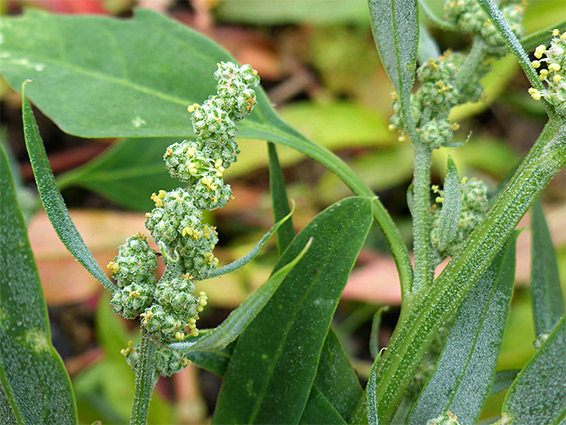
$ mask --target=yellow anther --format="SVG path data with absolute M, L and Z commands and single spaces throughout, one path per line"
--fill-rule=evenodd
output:
M 214 263 L 215 258 L 212 252 L 208 252 L 206 253 L 205 254 L 205 260 L 208 265 L 209 263 L 209 265 Z
M 205 299 L 200 299 L 199 302 L 200 305 L 204 307 L 205 306 L 207 305 L 207 300 Z
M 145 218 L 151 218 L 152 216 L 153 215 L 149 212 L 145 214 Z
M 173 153 L 173 151 L 168 147 L 166 150 L 166 154 L 165 152 L 164 157 L 168 157 L 172 155 Z
M 189 106 L 188 106 L 187 110 L 189 113 L 193 113 L 195 110 L 199 108 L 199 105 L 196 103 L 193 104 Z
M 136 238 L 141 239 L 144 241 L 147 239 L 146 235 L 142 234 L 144 233 L 138 232 L 135 236 Z
M 217 159 L 215 162 L 215 168 L 217 168 L 221 167 L 223 163 L 222 159 Z
M 398 137 L 398 141 L 401 142 L 405 142 L 407 141 L 407 137 L 404 135 L 402 135 Z
M 560 71 L 561 67 L 558 63 L 553 63 L 548 66 L 548 68 L 549 70 L 557 72 Z
M 558 83 L 562 80 L 562 76 L 560 75 L 555 75 L 553 78 L 553 81 L 554 83 Z
M 455 131 L 459 130 L 460 129 L 460 125 L 457 123 L 452 123 L 451 126 L 451 128 Z
M 396 92 L 391 92 L 390 94 L 392 99 L 395 100 L 399 97 L 398 96 Z
M 203 232 L 203 236 L 207 239 L 209 238 L 211 234 L 210 229 L 206 226 L 204 226 L 202 232 Z
M 107 268 L 110 269 L 113 274 L 117 273 L 118 272 L 120 268 L 119 265 L 111 261 L 112 262 L 108 263 Z
M 534 55 L 537 59 L 541 59 L 543 55 L 543 54 L 546 50 L 546 46 L 542 45 L 539 45 L 535 50 Z
M 534 68 L 537 69 L 541 66 L 541 62 L 537 60 L 533 60 L 535 61 L 531 61 L 533 62 L 531 63 Z
M 175 339 L 180 340 L 178 341 L 183 341 L 186 337 L 185 333 L 183 332 L 176 332 L 175 335 Z
M 187 155 L 190 157 L 194 156 L 195 152 L 195 148 L 190 147 L 190 148 L 187 149 Z
M 184 357 L 181 360 L 181 364 L 183 367 L 187 367 L 190 366 L 191 362 L 190 360 Z
M 396 130 L 398 128 L 395 125 L 391 124 L 388 125 L 388 130 L 392 132 Z
M 163 199 L 167 194 L 168 193 L 164 190 L 159 190 L 158 195 L 159 198 Z
M 434 193 L 438 193 L 439 191 L 439 186 L 437 185 L 433 185 L 432 184 L 431 189 L 433 192 Z
M 196 328 L 196 324 L 194 323 L 189 323 L 188 326 L 189 329 L 191 330 Z
M 156 207 L 163 207 L 164 205 L 164 204 L 162 200 L 157 194 L 153 193 L 150 198 L 153 202 L 154 201 Z
M 219 197 L 215 196 L 212 198 L 212 202 L 214 203 L 218 202 L 218 198 Z
M 190 280 L 194 279 L 194 277 L 188 273 L 182 275 L 182 278 L 186 280 Z
M 566 32 L 565 32 L 561 34 L 560 37 L 561 40 L 566 40 Z
M 539 80 L 544 81 L 548 76 L 549 71 L 546 69 L 544 69 L 540 71 Z
M 194 328 L 195 329 L 191 329 L 191 336 L 196 337 L 200 334 L 199 333 L 198 329 Z
M 199 305 L 199 306 L 196 307 L 196 311 L 198 312 L 202 312 L 204 309 L 203 307 Z
M 442 203 L 443 202 L 443 198 L 442 197 L 438 197 L 434 200 L 438 203 Z
M 136 298 L 140 296 L 139 291 L 132 291 L 131 293 L 130 291 L 129 297 L 134 298 Z
M 468 181 L 468 177 L 464 177 L 461 179 L 461 183 L 464 184 Z
M 558 29 L 553 29 L 552 34 L 553 37 L 556 37 L 560 35 L 560 33 Z
M 196 324 L 197 320 L 194 318 L 190 318 L 188 321 L 189 324 Z
M 541 94 L 537 89 L 531 88 L 528 91 L 532 98 L 537 101 L 541 99 Z

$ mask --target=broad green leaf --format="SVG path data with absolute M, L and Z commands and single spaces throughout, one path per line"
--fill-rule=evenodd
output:
M 248 253 L 242 257 L 220 268 L 214 269 L 202 279 L 208 279 L 221 276 L 228 273 L 238 270 L 253 260 L 260 252 L 263 247 L 270 237 L 280 229 L 291 217 L 293 211 L 288 211 L 286 215 L 280 218 L 272 227 Z
M 545 219 L 540 200 L 536 200 L 531 207 L 531 269 L 530 284 L 534 322 L 537 335 L 548 335 L 564 314 L 564 303 L 555 251 L 548 227 Z
M 275 267 L 277 271 L 298 253 L 307 240 L 314 236 L 313 245 L 305 257 L 291 272 L 263 310 L 240 336 L 227 370 L 215 412 L 213 423 L 298 423 L 309 397 L 324 343 L 338 301 L 352 267 L 371 225 L 372 200 L 365 198 L 348 198 L 337 203 L 322 212 L 304 229 L 296 236 Z
M 0 145 L 0 258 L 1 262 L 0 285 L 0 380 L 2 391 L 0 406 L 0 422 L 26 424 L 32 425 L 39 424 L 53 425 L 78 423 L 75 402 L 69 378 L 60 357 L 52 345 L 46 306 L 33 254 L 30 247 L 24 220 L 17 201 L 11 171 L 5 149 Z
M 188 104 L 201 102 L 217 90 L 212 74 L 218 61 L 233 61 L 232 57 L 211 40 L 163 16 L 148 10 L 136 10 L 134 20 L 118 20 L 95 16 L 57 16 L 31 10 L 19 18 L 0 18 L 3 51 L 0 55 L 0 70 L 13 87 L 19 88 L 26 79 L 36 79 L 27 92 L 35 104 L 65 131 L 83 137 L 120 137 L 191 136 L 190 119 L 185 110 Z M 313 143 L 279 119 L 263 91 L 260 87 L 257 91 L 257 106 L 249 117 L 242 122 L 238 136 L 269 141 L 285 145 L 313 158 L 334 172 L 357 195 L 366 197 L 373 196 L 372 192 L 337 156 Z M 389 245 L 399 268 L 402 285 L 409 286 L 411 279 L 411 265 L 407 251 L 392 220 L 379 201 L 375 201 L 374 216 Z
M 529 424 L 562 424 L 566 417 L 566 320 L 564 316 L 545 342 L 521 371 L 507 393 L 502 412 L 504 423 L 520 425 Z
M 447 172 L 444 181 L 442 207 L 439 215 L 438 230 L 438 249 L 442 253 L 457 235 L 461 209 L 461 202 L 460 183 L 457 168 L 450 155 L 448 156 L 447 165 Z
M 112 146 L 99 156 L 86 164 L 78 168 L 61 175 L 57 179 L 58 186 L 61 190 L 73 185 L 84 187 L 104 196 L 119 205 L 129 209 L 141 211 L 148 211 L 152 209 L 154 204 L 149 195 L 161 189 L 168 191 L 179 186 L 179 181 L 171 178 L 165 166 L 162 158 L 167 147 L 179 139 L 156 138 L 143 140 L 127 139 Z
M 418 43 L 418 9 L 416 0 L 369 0 L 369 8 L 373 35 L 384 67 L 398 94 L 401 107 L 401 114 L 405 123 L 405 127 L 411 136 L 413 131 L 410 107 L 410 94 L 414 82 Z
M 334 332 L 330 329 L 326 337 L 322 350 L 316 374 L 308 401 L 301 418 L 300 423 L 307 424 L 314 424 L 347 423 L 362 393 L 357 377 L 343 351 L 339 341 Z
M 331 0 L 318 0 L 314 1 L 296 0 L 274 0 L 267 2 L 263 0 L 240 0 L 238 1 L 222 1 L 214 11 L 217 18 L 223 21 L 260 25 L 275 25 L 308 23 L 321 25 L 354 24 L 362 25 L 367 24 L 367 7 L 364 0 L 345 0 L 338 2 Z
M 287 196 L 283 175 L 280 167 L 276 148 L 274 144 L 268 142 L 269 168 L 269 178 L 273 212 L 275 223 L 290 214 L 289 202 Z M 280 228 L 277 232 L 277 241 L 279 254 L 280 256 L 291 242 L 295 235 L 292 220 L 290 217 Z
M 193 364 L 214 374 L 220 377 L 224 376 L 225 371 L 230 360 L 235 344 L 233 343 L 221 350 L 217 351 L 192 351 L 186 354 L 186 356 Z
M 497 371 L 495 374 L 492 385 L 490 391 L 490 396 L 497 394 L 505 390 L 510 387 L 513 382 L 516 378 L 520 370 L 516 369 L 508 369 L 506 370 Z
M 456 415 L 460 424 L 474 424 L 481 411 L 484 401 L 488 397 L 496 366 L 512 293 L 515 271 L 516 232 L 495 258 L 488 269 L 467 295 L 449 332 L 448 337 L 433 374 L 422 391 L 409 416 L 409 425 L 422 424 L 449 411 Z
M 56 184 L 30 104 L 24 94 L 22 98 L 22 108 L 25 142 L 39 193 L 42 203 L 52 225 L 62 242 L 69 251 L 83 266 L 88 272 L 104 286 L 112 292 L 115 287 L 102 270 L 88 249 L 69 216 L 66 206 Z
M 268 281 L 255 291 L 242 302 L 239 307 L 232 311 L 226 320 L 220 325 L 214 329 L 202 331 L 202 336 L 190 341 L 179 343 L 174 343 L 170 345 L 171 348 L 186 352 L 197 350 L 204 351 L 217 351 L 221 350 L 236 339 L 261 311 L 293 268 L 298 264 L 308 251 L 312 243 L 312 239 L 308 239 L 301 250 L 290 262 L 273 274 L 271 276 Z

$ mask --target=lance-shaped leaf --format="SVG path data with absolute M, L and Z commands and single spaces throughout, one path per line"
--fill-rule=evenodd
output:
M 289 204 L 283 176 L 279 163 L 276 147 L 273 143 L 268 143 L 269 167 L 269 178 L 274 220 L 278 221 L 290 213 Z M 288 220 L 277 232 L 278 251 L 280 256 L 291 242 L 295 235 L 292 220 Z
M 560 284 L 560 280 L 556 255 L 548 227 L 544 215 L 540 201 L 536 200 L 531 207 L 531 271 L 530 282 L 534 323 L 537 335 L 548 335 L 564 314 L 564 302 Z
M 361 388 L 355 373 L 347 359 L 333 330 L 331 328 L 326 337 L 322 350 L 316 376 L 305 408 L 299 423 L 304 424 L 345 424 L 350 418 L 362 393 Z
M 312 238 L 305 243 L 303 248 L 294 259 L 272 275 L 267 282 L 255 291 L 242 302 L 239 307 L 234 310 L 223 323 L 216 328 L 209 330 L 204 330 L 202 336 L 186 342 L 169 344 L 171 348 L 185 352 L 196 350 L 205 351 L 217 351 L 222 349 L 235 340 L 242 332 L 253 320 L 273 295 L 295 265 L 301 260 L 312 244 Z
M 280 218 L 264 236 L 260 240 L 247 254 L 231 263 L 227 265 L 212 271 L 204 277 L 208 279 L 221 276 L 239 269 L 253 260 L 260 252 L 267 241 L 286 221 L 290 219 L 293 211 L 289 211 L 286 216 Z
M 473 287 L 466 297 L 451 328 L 444 347 L 433 374 L 422 391 L 410 414 L 409 425 L 422 424 L 449 411 L 456 415 L 460 424 L 474 424 L 489 393 L 494 374 L 513 288 L 515 269 L 515 251 L 517 231 L 495 258 L 489 268 Z
M 545 342 L 524 367 L 507 393 L 502 410 L 502 423 L 515 425 L 534 424 L 563 424 L 566 418 L 566 319 L 564 316 Z
M 18 89 L 26 79 L 35 79 L 34 84 L 28 87 L 28 94 L 35 104 L 66 132 L 82 137 L 192 137 L 190 118 L 186 111 L 188 105 L 202 102 L 216 90 L 216 83 L 212 75 L 219 61 L 235 61 L 228 53 L 210 39 L 155 12 L 137 9 L 133 20 L 119 20 L 96 16 L 58 16 L 30 10 L 18 18 L 0 17 L 0 37 L 3 41 L 0 56 L 0 72 L 13 87 Z M 357 195 L 367 197 L 375 195 L 347 166 L 340 158 L 309 140 L 281 120 L 276 114 L 263 90 L 257 87 L 257 107 L 240 125 L 238 137 L 266 140 L 288 146 L 314 159 L 330 169 Z M 375 200 L 374 216 L 389 245 L 399 268 L 402 286 L 410 287 L 412 271 L 407 250 L 391 218 L 381 203 Z
M 413 133 L 412 123 L 410 111 L 410 95 L 414 80 L 417 55 L 419 30 L 417 17 L 418 9 L 416 0 L 369 0 L 369 7 L 373 36 L 384 67 L 398 94 L 405 127 L 409 134 Z
M 22 108 L 25 142 L 41 200 L 50 221 L 62 242 L 73 256 L 80 262 L 87 271 L 109 290 L 113 291 L 115 287 L 102 270 L 88 249 L 69 216 L 66 206 L 53 176 L 41 137 L 30 105 L 24 93 L 22 99 Z
M 348 198 L 337 203 L 322 212 L 304 229 L 296 236 L 281 258 L 276 266 L 276 271 L 294 257 L 308 239 L 315 236 L 312 248 L 291 272 L 269 302 L 238 340 L 231 360 L 228 366 L 214 416 L 214 423 L 298 423 L 309 398 L 326 336 L 340 296 L 352 267 L 371 226 L 372 200 L 367 198 Z
M 442 208 L 440 212 L 438 226 L 438 251 L 443 252 L 449 244 L 457 235 L 461 209 L 461 200 L 460 185 L 457 168 L 450 155 L 447 161 L 447 171 L 444 182 Z
M 1 261 L 0 286 L 0 381 L 2 389 L 0 396 L 0 422 L 8 424 L 14 423 L 31 425 L 40 424 L 52 425 L 77 423 L 75 402 L 68 376 L 61 359 L 51 343 L 46 304 L 44 300 L 37 270 L 29 243 L 23 216 L 17 202 L 12 176 L 5 149 L 0 146 L 0 239 L 0 257 Z
M 492 385 L 490 391 L 490 396 L 497 394 L 509 388 L 517 376 L 520 370 L 516 369 L 506 369 L 508 370 L 497 371 L 494 377 Z

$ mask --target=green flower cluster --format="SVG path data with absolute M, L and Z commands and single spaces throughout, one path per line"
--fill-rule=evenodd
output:
M 498 54 L 502 55 L 505 54 L 505 42 L 487 16 L 480 5 L 476 0 L 447 0 L 444 7 L 445 13 L 445 17 L 448 21 L 457 25 L 461 31 L 468 32 L 481 37 L 487 45 L 493 48 L 499 48 Z M 508 23 L 512 31 L 520 38 L 523 34 L 522 24 L 524 12 L 523 0 L 507 0 L 499 6 L 502 14 Z
M 158 347 L 155 354 L 156 360 L 155 364 L 158 373 L 162 376 L 170 376 L 181 371 L 185 367 L 190 365 L 190 362 L 183 353 L 163 347 Z M 139 346 L 134 346 L 132 341 L 129 341 L 127 348 L 121 350 L 121 354 L 125 357 L 128 364 L 135 372 L 139 361 Z
M 214 77 L 218 82 L 217 94 L 209 97 L 202 105 L 194 104 L 187 109 L 192 113 L 193 130 L 197 137 L 195 141 L 185 141 L 171 145 L 163 156 L 171 176 L 188 183 L 195 199 L 194 203 L 197 208 L 211 210 L 224 206 L 231 196 L 230 186 L 223 183 L 222 174 L 237 158 L 239 151 L 235 138 L 238 122 L 253 110 L 256 102 L 254 89 L 259 83 L 258 73 L 248 65 L 240 67 L 232 63 L 220 63 Z
M 530 87 L 529 92 L 535 101 L 543 98 L 553 105 L 561 116 L 566 117 L 566 32 L 560 34 L 559 30 L 555 29 L 552 33 L 552 38 L 549 49 L 543 45 L 538 46 L 535 50 L 534 55 L 536 59 L 532 63 L 533 67 L 538 71 L 540 80 L 546 84 L 547 88 L 541 91 Z
M 454 256 L 460 249 L 468 236 L 484 217 L 488 209 L 488 186 L 482 181 L 474 178 L 468 179 L 464 177 L 461 181 L 460 188 L 460 213 L 457 233 L 444 250 L 439 251 L 439 225 L 440 209 L 433 207 L 432 213 L 433 215 L 431 235 L 431 242 L 436 251 L 440 261 L 449 256 Z M 437 186 L 433 186 L 432 190 L 439 195 L 436 199 L 436 203 L 442 203 L 443 199 L 443 191 L 439 190 Z
M 456 123 L 449 123 L 448 118 L 451 109 L 458 104 L 470 101 L 477 101 L 481 95 L 482 90 L 479 84 L 479 77 L 474 74 L 475 81 L 469 81 L 464 84 L 458 84 L 458 76 L 465 59 L 464 55 L 449 50 L 436 59 L 430 59 L 417 70 L 417 77 L 421 84 L 420 88 L 416 93 L 411 95 L 411 117 L 422 141 L 433 149 L 441 147 L 448 142 L 459 127 Z M 395 114 L 391 119 L 389 128 L 392 132 L 397 129 L 405 130 L 400 111 L 400 104 L 395 95 L 393 107 Z M 403 142 L 406 136 L 402 135 L 399 140 Z
M 202 222 L 202 211 L 215 209 L 225 205 L 231 195 L 230 187 L 223 182 L 222 174 L 236 159 L 238 147 L 234 139 L 237 131 L 236 124 L 253 110 L 256 100 L 254 89 L 259 83 L 258 73 L 248 65 L 240 67 L 232 63 L 220 63 L 214 77 L 218 81 L 217 94 L 208 98 L 201 106 L 196 104 L 189 106 L 196 140 L 175 143 L 168 147 L 164 156 L 165 163 L 171 175 L 189 184 L 187 188 L 178 188 L 168 192 L 162 190 L 151 195 L 156 207 L 146 215 L 145 225 L 160 249 L 167 270 L 158 282 L 153 272 L 157 266 L 157 253 L 150 248 L 144 235 L 139 234 L 130 238 L 119 249 L 119 254 L 108 266 L 117 284 L 111 303 L 115 312 L 129 319 L 140 317 L 142 326 L 158 341 L 164 344 L 184 340 L 187 336 L 198 337 L 197 321 L 208 299 L 204 291 L 195 296 L 195 282 L 203 279 L 219 264 L 212 251 L 218 241 L 216 229 Z M 161 347 L 158 352 L 161 374 L 170 375 L 188 364 L 187 359 L 165 347 Z M 123 351 L 131 364 L 135 364 L 136 351 L 132 346 Z

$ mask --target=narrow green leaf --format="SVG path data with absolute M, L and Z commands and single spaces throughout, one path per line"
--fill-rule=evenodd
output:
M 346 423 L 350 418 L 362 393 L 362 390 L 356 375 L 345 354 L 335 333 L 330 329 L 325 340 L 320 357 L 317 372 L 306 407 L 301 418 L 300 423 L 308 424 L 315 423 L 327 424 L 334 423 Z M 337 414 L 341 420 L 331 420 Z M 323 398 L 326 402 L 322 403 Z
M 287 215 L 280 218 L 264 236 L 260 240 L 247 254 L 231 263 L 218 269 L 215 269 L 203 278 L 208 279 L 221 276 L 228 273 L 238 270 L 253 260 L 259 253 L 269 238 L 281 228 L 291 217 L 293 211 L 288 211 Z
M 155 12 L 137 9 L 133 20 L 118 20 L 95 16 L 58 16 L 30 10 L 18 18 L 0 18 L 3 51 L 0 57 L 0 71 L 17 90 L 25 79 L 35 78 L 34 84 L 28 88 L 28 94 L 37 106 L 66 132 L 83 137 L 192 137 L 190 119 L 185 107 L 195 102 L 201 102 L 216 91 L 216 83 L 212 76 L 218 62 L 234 60 L 225 50 L 207 38 Z M 367 197 L 375 195 L 336 155 L 315 144 L 285 123 L 277 115 L 260 87 L 257 91 L 257 106 L 249 117 L 241 124 L 238 137 L 265 140 L 285 145 L 315 159 L 333 172 L 357 195 Z M 412 269 L 407 250 L 391 218 L 381 203 L 376 201 L 374 207 L 374 216 L 389 245 L 398 267 L 403 287 L 411 287 Z M 148 41 L 147 33 L 155 35 Z
M 383 65 L 399 96 L 403 120 L 406 128 L 410 135 L 413 131 L 410 109 L 410 94 L 414 82 L 418 43 L 418 9 L 416 0 L 369 0 L 369 8 L 373 34 Z
M 548 335 L 564 314 L 564 304 L 556 255 L 548 227 L 545 219 L 540 200 L 536 200 L 531 207 L 531 270 L 530 283 L 534 324 L 537 335 Z
M 270 189 L 273 209 L 274 221 L 278 221 L 290 213 L 289 203 L 285 186 L 283 175 L 280 167 L 275 144 L 268 143 Z M 277 242 L 280 256 L 291 242 L 295 235 L 292 220 L 288 219 L 277 232 Z
M 0 248 L 0 355 L 0 382 L 4 401 L 0 401 L 0 422 L 26 424 L 32 425 L 39 424 L 52 425 L 77 423 L 76 408 L 70 381 L 61 359 L 52 346 L 46 306 L 33 254 L 30 247 L 24 220 L 16 198 L 12 175 L 5 150 L 0 145 Z
M 379 423 L 376 395 L 376 380 L 377 358 L 372 365 L 368 382 L 367 388 L 368 400 L 367 415 L 367 419 L 368 425 L 378 425 Z
M 418 1 L 421 11 L 424 12 L 424 16 L 432 23 L 438 27 L 450 31 L 459 31 L 458 26 L 444 20 L 437 16 L 433 10 L 428 5 L 426 0 L 420 0 Z
M 417 56 L 419 64 L 424 64 L 430 59 L 434 59 L 438 58 L 441 54 L 440 49 L 438 45 L 434 39 L 430 34 L 425 25 L 421 24 L 419 27 L 419 39 Z
M 566 20 L 562 21 L 562 22 L 555 24 L 550 27 L 540 30 L 534 33 L 522 38 L 520 41 L 522 46 L 525 51 L 529 52 L 534 50 L 538 46 L 542 44 L 548 46 L 552 38 L 552 31 L 557 28 L 561 33 L 566 31 Z
M 19 425 L 13 411 L 1 385 L 0 386 L 0 418 L 5 425 Z
M 216 351 L 192 351 L 186 354 L 186 357 L 197 366 L 210 372 L 220 377 L 223 377 L 235 346 L 234 342 L 222 350 Z
M 450 155 L 448 156 L 447 165 L 447 171 L 444 182 L 442 208 L 439 216 L 438 231 L 438 239 L 439 237 L 438 248 L 440 252 L 444 251 L 448 245 L 457 235 L 461 209 L 461 204 L 460 183 L 456 166 Z
M 566 419 L 566 318 L 563 317 L 548 338 L 520 372 L 507 394 L 502 409 L 503 423 L 520 425 L 529 424 L 559 424 Z
M 537 73 L 533 67 L 528 56 L 517 37 L 511 29 L 498 7 L 490 0 L 477 0 L 480 5 L 486 13 L 496 29 L 514 54 L 533 88 L 539 90 L 543 90 L 544 86 L 538 77 Z M 550 117 L 554 117 L 555 113 L 551 106 L 543 98 L 543 103 Z
M 312 237 L 305 244 L 301 251 L 287 264 L 271 276 L 268 281 L 246 298 L 228 317 L 223 323 L 214 329 L 202 331 L 202 336 L 186 342 L 169 344 L 171 348 L 186 352 L 197 350 L 204 351 L 216 351 L 221 350 L 234 341 L 259 313 L 273 295 L 289 273 L 305 255 L 308 251 L 312 243 Z
M 316 235 L 313 245 L 303 260 L 291 272 L 266 306 L 240 337 L 228 367 L 219 397 L 213 423 L 298 423 L 308 400 L 315 377 L 323 346 L 334 312 L 350 271 L 371 225 L 372 200 L 365 198 L 348 198 L 337 203 L 322 212 L 304 229 L 296 236 L 275 267 L 276 271 L 291 259 L 311 236 Z
M 489 396 L 497 394 L 509 388 L 513 382 L 516 378 L 520 370 L 516 369 L 509 369 L 507 370 L 497 371 L 494 377 L 490 392 Z
M 109 290 L 113 291 L 115 287 L 102 270 L 88 249 L 69 216 L 65 203 L 57 187 L 30 104 L 23 92 L 22 101 L 22 108 L 25 142 L 41 200 L 50 221 L 62 242 L 69 251 L 93 277 Z
M 383 306 L 378 308 L 373 317 L 372 322 L 370 334 L 369 348 L 372 358 L 375 359 L 379 356 L 379 342 L 378 340 L 380 327 L 381 325 L 381 320 L 383 313 L 390 308 L 387 306 Z
M 174 189 L 179 186 L 179 181 L 170 177 L 162 158 L 167 147 L 179 139 L 157 138 L 141 139 L 128 139 L 116 143 L 99 156 L 80 167 L 58 176 L 56 180 L 60 190 L 75 185 L 91 190 L 104 196 L 124 208 L 140 211 L 149 211 L 155 206 L 148 195 L 161 189 L 168 191 Z
M 474 424 L 481 411 L 484 401 L 488 397 L 497 362 L 514 282 L 516 241 L 519 232 L 517 230 L 504 247 L 495 258 L 488 269 L 467 295 L 450 330 L 444 347 L 433 374 L 422 391 L 411 412 L 408 424 L 413 425 L 422 424 L 449 411 L 456 415 L 460 424 Z

